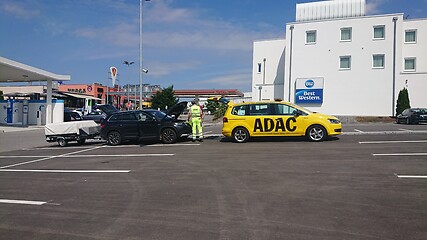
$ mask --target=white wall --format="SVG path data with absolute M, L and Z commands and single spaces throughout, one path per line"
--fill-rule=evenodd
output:
M 295 83 L 297 78 L 313 78 L 320 77 L 324 79 L 323 104 L 302 105 L 311 110 L 334 115 L 383 116 L 392 116 L 395 112 L 397 97 L 400 90 L 406 86 L 409 91 L 410 102 L 412 107 L 427 107 L 427 19 L 403 20 L 403 14 L 394 14 L 323 20 L 315 21 L 289 23 L 286 27 L 286 38 L 284 43 L 280 40 L 254 42 L 253 78 L 252 83 L 253 101 L 259 101 L 259 91 L 258 87 L 262 82 L 262 73 L 257 73 L 258 63 L 262 63 L 263 56 L 268 56 L 268 62 L 266 69 L 266 83 L 262 90 L 262 99 L 282 98 L 291 102 L 295 102 Z M 407 29 L 417 29 L 417 40 L 415 44 L 404 43 L 405 33 Z M 416 57 L 416 71 L 410 72 L 404 70 L 404 57 Z M 351 70 L 339 70 L 340 56 L 351 56 Z M 373 68 L 373 54 L 383 54 L 385 58 L 384 68 Z M 385 29 L 385 39 L 373 39 L 374 26 L 383 25 Z M 283 75 L 284 82 L 276 84 L 270 81 L 272 75 L 282 80 L 279 66 L 271 70 L 268 66 L 284 64 Z M 341 28 L 348 28 L 352 29 L 352 41 L 341 41 Z M 393 18 L 397 18 L 396 25 L 396 53 L 395 72 L 393 72 L 393 60 L 394 26 Z M 317 40 L 315 44 L 306 44 L 306 32 L 316 30 Z M 285 55 L 284 62 L 282 57 L 276 54 L 284 50 Z M 282 88 L 283 91 L 277 92 L 277 88 Z M 283 96 L 278 96 L 281 92 Z
M 324 100 L 322 105 L 305 106 L 314 111 L 337 115 L 391 115 L 392 105 L 392 89 L 393 31 L 393 17 L 398 17 L 401 23 L 403 15 L 390 15 L 344 19 L 340 19 L 303 23 L 293 23 L 286 25 L 289 33 L 290 24 L 294 26 L 293 39 L 293 46 L 292 67 L 289 71 L 285 71 L 285 96 L 288 96 L 289 74 L 291 74 L 291 96 L 290 101 L 294 103 L 295 79 L 300 78 L 324 77 Z M 385 54 L 385 67 L 381 69 L 373 69 L 372 64 L 373 54 Z M 373 40 L 373 27 L 378 25 L 385 25 L 385 40 Z M 351 56 L 351 70 L 339 70 L 340 56 Z M 340 41 L 341 28 L 352 27 L 352 41 Z M 315 44 L 306 44 L 306 31 L 316 30 L 317 40 Z M 289 69 L 290 54 L 288 50 L 286 54 L 285 69 Z M 290 47 L 290 34 L 287 34 L 287 46 Z M 401 25 L 397 24 L 397 32 L 401 32 Z M 400 34 L 397 39 L 399 47 L 401 39 Z
M 261 92 L 261 98 L 264 100 L 272 100 L 275 98 L 283 98 L 283 89 L 284 77 L 283 79 L 285 52 L 285 39 L 278 39 L 280 40 L 254 41 L 253 62 L 252 99 L 254 101 L 260 100 L 260 94 L 259 87 L 262 87 Z M 264 58 L 265 60 L 265 77 L 264 74 Z M 260 70 L 258 64 L 262 65 Z
M 416 29 L 417 31 L 416 43 L 402 43 L 402 57 L 400 61 L 402 67 L 398 69 L 399 77 L 399 85 L 396 86 L 398 92 L 406 85 L 408 89 L 411 107 L 427 107 L 427 19 L 420 19 L 416 20 L 407 20 L 403 22 L 402 40 L 405 36 L 405 30 L 409 30 Z M 416 72 L 405 72 L 403 68 L 404 60 L 402 60 L 407 57 L 416 57 Z

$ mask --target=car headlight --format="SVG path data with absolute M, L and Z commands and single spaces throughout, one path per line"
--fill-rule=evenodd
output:
M 336 119 L 330 119 L 329 117 L 328 121 L 333 124 L 337 124 L 341 123 L 340 120 Z

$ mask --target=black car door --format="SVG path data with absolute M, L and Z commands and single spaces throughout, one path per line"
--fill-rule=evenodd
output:
M 139 137 L 143 139 L 154 138 L 159 138 L 159 132 L 160 122 L 153 116 L 144 112 L 139 112 L 137 115 L 139 127 Z
M 118 127 L 123 139 L 137 139 L 138 137 L 138 126 L 139 122 L 137 118 L 133 112 L 124 112 L 120 114 L 119 114 L 118 118 L 117 127 Z

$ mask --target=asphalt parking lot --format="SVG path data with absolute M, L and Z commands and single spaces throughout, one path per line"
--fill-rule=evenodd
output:
M 132 143 L 115 147 L 105 145 L 103 141 L 92 141 L 79 147 L 76 143 L 64 148 L 44 142 L 43 133 L 40 129 L 24 132 L 0 132 L 0 233 L 3 239 L 427 239 L 427 125 L 367 124 L 344 125 L 344 135 L 319 143 L 306 142 L 303 138 L 271 138 L 259 139 L 243 144 L 237 144 L 220 137 L 220 125 L 205 126 L 207 139 L 202 143 L 184 141 L 171 145 L 151 143 Z M 16 144 L 6 145 L 15 140 Z

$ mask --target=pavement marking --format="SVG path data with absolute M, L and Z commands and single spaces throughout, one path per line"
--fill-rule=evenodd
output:
M 46 202 L 38 201 L 34 201 L 18 200 L 1 199 L 0 198 L 0 203 L 14 204 L 18 204 L 33 205 L 42 205 L 48 203 Z
M 112 148 L 122 148 L 139 147 L 162 147 L 167 146 L 165 147 L 182 146 L 188 146 L 201 145 L 197 143 L 186 143 L 178 144 L 180 143 L 176 143 L 174 144 L 164 144 L 146 145 L 142 145 L 144 146 L 138 145 L 125 145 L 111 146 L 107 146 L 105 147 Z
M 395 175 L 399 178 L 416 178 L 427 179 L 427 175 L 397 175 L 397 174 Z
M 375 153 L 371 155 L 376 156 L 427 156 L 427 153 L 391 153 L 379 154 L 375 154 Z
M 371 141 L 359 142 L 359 144 L 384 144 L 401 143 L 427 143 L 427 140 L 410 140 L 406 141 Z
M 397 134 L 423 134 L 427 133 L 427 130 L 420 130 L 404 131 L 398 130 L 400 131 L 395 130 L 397 131 L 368 131 L 362 132 L 364 131 L 358 132 L 343 132 L 342 135 L 380 135 Z M 359 129 L 358 131 L 360 131 Z
M 157 147 L 172 146 L 196 146 L 201 144 L 195 143 L 184 143 L 182 144 L 161 144 L 151 145 L 147 145 L 147 147 Z
M 0 156 L 0 158 L 48 158 L 53 156 L 47 156 L 49 155 L 43 156 L 39 155 L 35 156 L 23 156 L 20 155 L 16 156 Z
M 63 156 L 64 158 L 68 158 L 87 157 L 147 157 L 166 156 L 173 156 L 176 154 L 171 154 L 167 153 L 169 154 L 113 154 L 109 155 L 107 154 L 81 155 L 73 155 Z
M 358 130 L 359 129 L 354 129 L 354 131 L 361 133 L 365 132 L 364 131 Z
M 73 154 L 84 152 L 100 148 L 104 147 L 102 146 L 97 146 L 99 147 L 94 147 L 90 149 L 86 149 L 69 153 L 64 154 L 55 156 L 46 157 L 39 159 L 34 160 L 20 163 L 9 165 L 1 167 L 0 168 L 1 169 L 3 169 L 18 166 L 33 163 L 48 160 L 59 157 L 64 157 Z
M 0 169 L 0 172 L 32 172 L 51 173 L 128 173 L 132 170 L 30 170 L 24 169 L 26 170 L 14 169 Z
M 76 146 L 72 147 L 65 147 L 67 148 L 59 147 L 52 147 L 36 148 L 24 148 L 20 150 L 59 150 L 76 149 L 83 149 L 92 148 L 92 146 Z
M 406 129 L 400 128 L 401 129 L 397 129 L 403 131 L 412 132 L 413 130 Z

